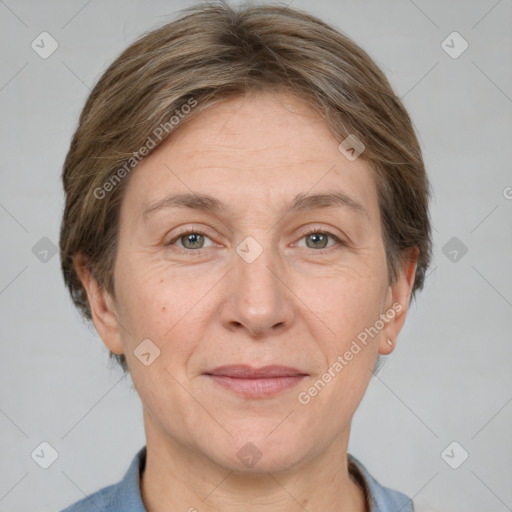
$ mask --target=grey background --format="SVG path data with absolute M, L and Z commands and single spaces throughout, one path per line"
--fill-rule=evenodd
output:
M 512 171 L 512 4 L 511 0 L 451 1 L 390 0 L 376 1 L 293 0 L 292 5 L 329 20 L 369 52 L 388 77 L 410 113 L 419 136 L 435 195 L 431 207 L 436 254 L 424 290 L 413 304 L 397 346 L 371 384 L 355 416 L 349 449 L 383 485 L 393 487 L 437 511 L 503 512 L 512 510 L 512 339 Z M 46 237 L 57 246 L 63 199 L 60 181 L 61 168 L 78 116 L 91 87 L 110 63 L 137 35 L 174 18 L 177 10 L 193 3 L 182 1 L 25 1 L 0 0 L 0 141 L 1 157 L 0 220 L 2 239 L 0 275 L 1 340 L 4 357 L 0 359 L 0 511 L 55 511 L 121 478 L 137 450 L 145 443 L 140 400 L 120 371 L 107 363 L 107 350 L 95 332 L 88 329 L 74 309 L 61 278 L 58 254 L 41 262 L 40 239 Z M 42 59 L 30 46 L 42 31 L 48 31 L 60 46 L 48 59 Z M 58 459 L 47 469 L 40 468 L 30 455 L 45 440 L 58 451 Z M 455 440 L 470 454 L 458 469 L 452 469 L 440 454 Z M 470 44 L 467 50 L 455 60 L 440 45 L 455 30 Z M 454 236 L 467 247 L 467 253 L 454 262 L 449 241 Z M 452 460 L 460 456 L 461 448 L 455 449 Z

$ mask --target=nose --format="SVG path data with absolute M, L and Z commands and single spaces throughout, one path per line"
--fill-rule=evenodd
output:
M 285 284 L 284 268 L 279 259 L 278 251 L 270 248 L 264 248 L 251 236 L 245 246 L 243 242 L 233 256 L 233 269 L 226 275 L 229 297 L 224 303 L 223 308 L 220 314 L 222 323 L 225 328 L 231 330 L 246 330 L 251 337 L 266 338 L 284 331 L 291 327 L 295 312 L 293 305 L 293 293 Z

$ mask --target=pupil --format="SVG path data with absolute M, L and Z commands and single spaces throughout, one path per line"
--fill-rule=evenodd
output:
M 198 239 L 203 235 L 194 234 L 190 234 L 186 236 L 187 242 L 189 242 L 194 246 L 198 243 Z
M 320 244 L 318 244 L 315 242 L 314 241 L 314 246 L 319 246 L 323 247 L 323 245 L 321 245 L 322 239 L 326 237 L 322 234 L 313 234 L 309 236 L 311 237 L 311 238 L 316 240 L 320 239 Z

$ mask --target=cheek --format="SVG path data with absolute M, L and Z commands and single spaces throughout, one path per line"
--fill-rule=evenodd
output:
M 314 293 L 316 300 L 309 291 L 308 301 L 317 300 L 317 311 L 322 311 L 326 321 L 333 331 L 344 338 L 355 335 L 355 331 L 373 323 L 379 316 L 387 288 L 384 276 L 374 267 L 367 265 L 362 270 L 347 269 L 335 275 L 321 286 L 317 287 Z
M 128 332 L 122 332 L 125 339 L 125 347 L 135 348 L 141 341 L 148 338 L 154 342 L 160 350 L 161 361 L 176 368 L 184 366 L 198 342 L 204 335 L 204 330 L 213 320 L 217 308 L 214 295 L 211 291 L 216 279 L 199 278 L 195 273 L 191 278 L 190 272 L 181 272 L 180 269 L 170 268 L 168 263 L 163 261 L 145 261 L 141 259 L 119 269 L 119 295 L 121 306 L 119 320 Z
M 322 298 L 325 309 L 322 317 L 330 329 L 324 335 L 316 337 L 316 342 L 323 355 L 322 367 L 315 377 L 313 385 L 317 387 L 309 390 L 314 394 L 319 390 L 314 407 L 318 407 L 318 414 L 335 404 L 335 409 L 338 414 L 333 416 L 333 422 L 341 421 L 357 408 L 368 386 L 377 355 L 379 336 L 369 336 L 365 330 L 375 324 L 381 312 L 381 287 L 375 285 L 374 281 L 342 280 L 334 281 Z M 320 379 L 324 384 L 315 384 Z
M 330 329 L 324 331 L 324 335 L 315 338 L 325 356 L 324 362 L 325 370 L 331 368 L 331 374 L 336 375 L 331 381 L 339 383 L 332 386 L 332 391 L 336 396 L 336 400 L 349 401 L 362 396 L 366 387 L 377 356 L 379 336 L 372 328 L 379 319 L 386 290 L 386 279 L 374 265 L 367 265 L 359 271 L 344 271 L 331 279 L 328 286 L 319 287 L 315 293 L 317 303 L 312 309 L 320 312 L 319 316 Z M 348 391 L 350 396 L 342 397 Z M 307 302 L 313 300 L 310 295 Z M 333 367 L 337 360 L 337 366 Z
M 120 246 L 115 268 L 115 274 L 116 304 L 119 324 L 121 328 L 120 332 L 127 357 L 132 357 L 131 353 L 145 338 L 155 342 L 158 348 L 162 347 L 157 336 L 166 321 L 165 317 L 172 309 L 161 294 L 162 290 L 157 286 L 161 278 L 159 274 L 161 269 L 152 265 L 145 264 L 142 258 L 126 258 L 126 247 L 124 253 Z

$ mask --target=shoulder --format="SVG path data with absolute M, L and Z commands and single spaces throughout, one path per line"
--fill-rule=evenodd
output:
M 116 494 L 117 488 L 120 484 L 114 484 L 103 488 L 85 497 L 65 508 L 60 512 L 98 512 L 98 510 L 105 512 L 109 512 L 114 510 L 111 505 L 115 494 Z
M 129 467 L 121 481 L 115 484 L 104 487 L 72 504 L 59 512 L 117 512 L 121 511 L 126 512 L 146 512 L 141 496 L 140 489 L 140 476 L 145 467 L 146 447 L 144 445 L 133 458 Z
M 364 464 L 359 459 L 348 453 L 349 467 L 354 471 L 354 475 L 365 490 L 368 500 L 371 504 L 370 512 L 394 512 L 399 509 L 402 512 L 415 512 L 412 500 L 402 492 L 382 485 L 372 476 Z

